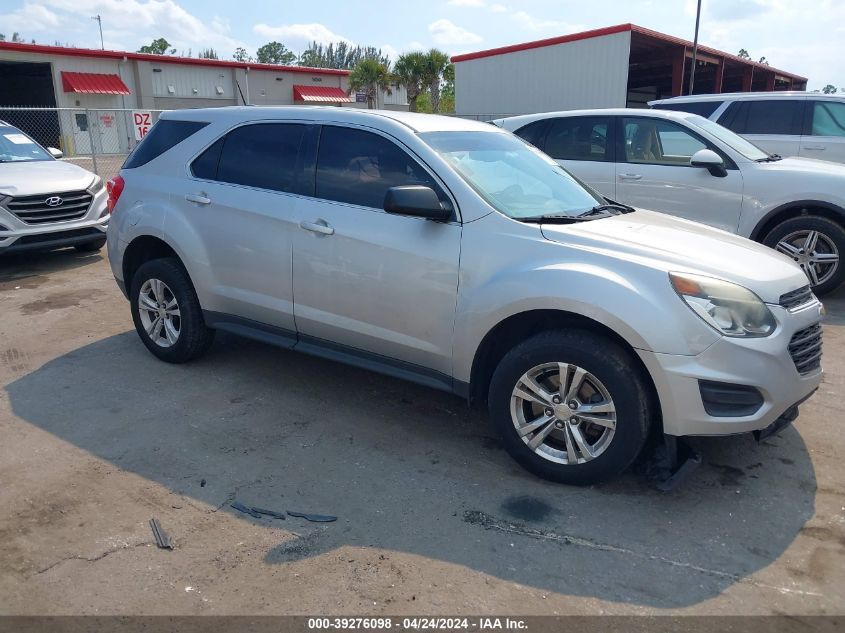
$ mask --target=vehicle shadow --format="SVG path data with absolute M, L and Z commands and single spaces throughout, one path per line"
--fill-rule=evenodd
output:
M 803 440 L 793 427 L 757 446 L 749 437 L 700 442 L 708 460 L 682 488 L 666 495 L 633 473 L 600 487 L 576 488 L 546 483 L 522 471 L 503 451 L 482 417 L 455 397 L 356 369 L 221 334 L 207 357 L 188 365 L 174 366 L 156 361 L 142 346 L 132 331 L 73 350 L 6 386 L 13 412 L 24 420 L 127 471 L 249 521 L 258 521 L 227 506 L 234 498 L 250 506 L 338 515 L 336 524 L 259 520 L 280 529 L 279 545 L 266 552 L 265 562 L 278 565 L 350 545 L 398 550 L 462 565 L 503 579 L 560 593 L 663 608 L 681 607 L 707 600 L 773 562 L 785 551 L 814 512 L 815 474 Z
M 34 251 L 0 256 L 0 290 L 7 290 L 15 287 L 30 288 L 36 288 L 46 281 L 48 274 L 73 269 L 93 264 L 103 259 L 103 251 L 91 253 L 84 253 L 71 248 L 49 251 Z

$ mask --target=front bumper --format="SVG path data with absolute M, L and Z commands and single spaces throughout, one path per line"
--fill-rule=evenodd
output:
M 107 194 L 104 189 L 95 194 L 87 211 L 83 217 L 75 220 L 54 222 L 41 224 L 27 224 L 0 205 L 0 225 L 6 229 L 0 231 L 0 255 L 33 250 L 48 250 L 101 240 L 105 237 L 110 217 L 106 206 Z
M 788 413 L 791 408 L 811 395 L 822 381 L 822 372 L 820 368 L 803 375 L 799 373 L 788 350 L 788 346 L 793 334 L 821 321 L 821 304 L 816 301 L 792 312 L 778 306 L 769 306 L 779 324 L 774 334 L 765 338 L 747 339 L 724 337 L 696 356 L 671 355 L 638 350 L 638 354 L 652 376 L 660 400 L 665 434 L 678 436 L 701 435 L 726 435 L 765 430 Z M 708 414 L 703 403 L 700 388 L 701 381 L 756 387 L 764 401 L 752 415 L 720 417 Z

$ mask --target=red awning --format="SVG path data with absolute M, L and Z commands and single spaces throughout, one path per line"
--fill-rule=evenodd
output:
M 295 101 L 333 103 L 348 102 L 355 102 L 354 98 L 349 96 L 342 88 L 336 87 L 293 85 L 293 97 Z
M 66 72 L 62 71 L 61 73 L 64 92 L 95 94 L 128 95 L 132 93 L 117 74 L 108 74 Z

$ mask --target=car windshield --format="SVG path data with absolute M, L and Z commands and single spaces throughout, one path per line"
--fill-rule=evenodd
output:
M 457 132 L 432 132 L 420 134 L 420 138 L 442 156 L 470 186 L 474 189 L 494 208 L 513 219 L 532 218 L 545 215 L 575 217 L 607 202 L 588 190 L 547 156 L 515 136 L 498 132 L 461 131 Z
M 766 152 L 747 140 L 721 125 L 710 120 L 696 115 L 685 118 L 688 123 L 705 131 L 716 138 L 723 143 L 750 160 L 759 161 L 768 158 L 770 155 Z
M 11 162 L 52 160 L 52 156 L 39 145 L 17 129 L 9 126 L 0 126 L 0 163 Z

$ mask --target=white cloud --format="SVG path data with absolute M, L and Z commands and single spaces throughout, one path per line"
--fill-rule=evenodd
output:
M 451 6 L 465 7 L 476 8 L 480 8 L 485 6 L 485 0 L 448 0 L 447 4 Z
M 389 44 L 384 44 L 379 47 L 382 52 L 382 54 L 387 56 L 392 62 L 395 62 L 399 56 L 399 52 L 396 48 Z
M 497 4 L 493 4 L 490 8 L 492 12 L 497 13 L 506 13 L 510 11 L 509 7 L 503 4 Z
M 429 24 L 428 29 L 434 42 L 443 46 L 480 43 L 483 39 L 478 35 L 471 32 L 466 29 L 455 24 L 447 19 L 440 19 Z
M 351 40 L 332 31 L 324 25 L 319 23 L 297 24 L 291 24 L 275 26 L 259 23 L 254 26 L 253 30 L 256 34 L 269 39 L 278 40 L 294 50 L 305 48 L 314 41 L 325 44 L 332 42 L 344 41 L 351 44 Z
M 60 22 L 59 16 L 42 5 L 27 3 L 22 7 L 9 14 L 0 14 L 0 22 L 7 38 L 11 39 L 13 32 L 20 32 L 24 40 L 27 33 L 31 31 L 39 31 L 58 26 Z
M 582 26 L 573 24 L 558 20 L 536 18 L 524 11 L 516 11 L 509 16 L 518 24 L 531 31 L 539 31 L 554 30 L 566 33 L 583 30 Z

